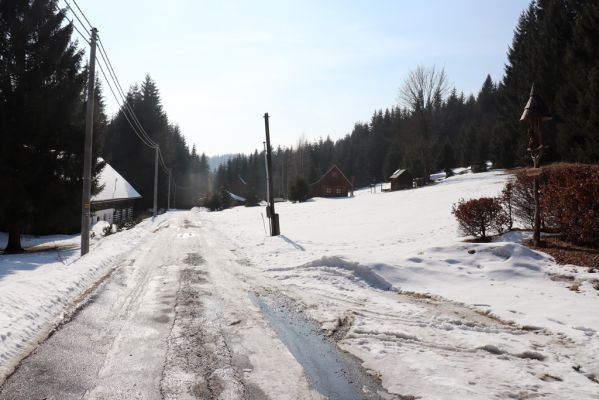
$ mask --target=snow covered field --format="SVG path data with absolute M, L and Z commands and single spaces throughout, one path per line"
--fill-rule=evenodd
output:
M 263 209 L 239 207 L 219 213 L 206 213 L 201 216 L 214 223 L 214 228 L 230 238 L 232 251 L 247 262 L 250 274 L 261 274 L 288 296 L 298 300 L 307 314 L 321 322 L 324 328 L 337 329 L 339 324 L 352 324 L 341 346 L 363 360 L 366 366 L 381 376 L 385 387 L 393 393 L 443 399 L 542 396 L 559 399 L 599 398 L 599 292 L 591 287 L 596 276 L 582 268 L 558 266 L 547 256 L 512 242 L 481 244 L 463 243 L 450 208 L 458 199 L 498 195 L 508 176 L 498 171 L 455 176 L 433 186 L 400 192 L 372 194 L 369 190 L 358 191 L 353 199 L 320 199 L 301 204 L 277 203 L 282 235 L 274 238 L 266 237 L 262 221 Z M 575 283 L 579 291 L 568 290 Z
M 59 249 L 16 256 L 0 256 L 0 381 L 13 365 L 68 314 L 95 284 L 120 264 L 134 248 L 157 246 L 146 239 L 166 233 L 180 241 L 189 241 L 189 247 L 205 258 L 206 280 L 212 285 L 202 318 L 221 315 L 208 324 L 230 341 L 227 348 L 248 356 L 254 367 L 243 369 L 244 381 L 254 384 L 273 398 L 319 398 L 300 381 L 301 370 L 261 316 L 259 308 L 249 300 L 251 295 L 285 298 L 337 339 L 340 347 L 359 358 L 365 367 L 380 378 L 388 393 L 425 399 L 545 398 L 554 399 L 599 399 L 599 292 L 591 286 L 599 276 L 577 266 L 557 266 L 550 257 L 517 244 L 522 234 L 515 231 L 489 244 L 465 243 L 459 235 L 450 207 L 461 198 L 498 195 L 508 176 L 499 171 L 455 176 L 432 186 L 399 192 L 373 194 L 368 190 L 357 191 L 354 199 L 317 199 L 303 204 L 277 203 L 283 236 L 267 237 L 263 223 L 264 207 L 238 208 L 212 213 L 199 210 L 162 215 L 155 221 L 146 220 L 136 228 L 94 241 L 89 255 L 78 260 L 78 237 L 39 238 L 40 245 Z M 277 371 L 297 383 L 293 392 L 286 391 L 271 371 Z

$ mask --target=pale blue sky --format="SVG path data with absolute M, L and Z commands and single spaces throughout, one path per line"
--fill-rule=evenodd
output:
M 375 1 L 271 1 L 127 0 L 77 0 L 79 4 L 97 28 L 125 90 L 149 73 L 160 89 L 164 107 L 171 121 L 179 125 L 189 144 L 210 155 L 261 149 L 264 138 L 263 113 L 270 112 L 272 145 L 294 145 L 302 134 L 310 140 L 328 136 L 335 139 L 350 133 L 356 121 L 368 121 L 374 110 L 395 105 L 399 88 L 408 71 L 419 65 L 445 67 L 450 83 L 467 94 L 478 92 L 487 74 L 495 80 L 502 78 L 506 55 L 519 15 L 528 6 L 529 0 Z M 105 88 L 109 114 L 116 112 L 116 105 Z

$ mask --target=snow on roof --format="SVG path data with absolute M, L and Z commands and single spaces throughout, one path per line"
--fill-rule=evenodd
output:
M 455 168 L 452 170 L 455 175 L 460 175 L 468 172 L 471 168 L 472 167 L 458 167 L 460 168 Z
M 99 194 L 92 196 L 91 202 L 95 202 L 122 199 L 134 199 L 142 197 L 122 176 L 107 163 L 106 164 L 99 177 L 99 183 L 103 187 Z
M 237 201 L 244 202 L 247 200 L 243 197 L 235 194 L 229 191 L 228 190 L 228 194 L 232 197 L 231 198 Z
M 441 171 L 430 175 L 429 178 L 433 181 L 441 180 L 442 179 L 446 178 L 446 174 L 447 175 L 445 171 Z
M 390 179 L 394 179 L 397 178 L 407 170 L 405 169 L 397 169 L 390 177 Z

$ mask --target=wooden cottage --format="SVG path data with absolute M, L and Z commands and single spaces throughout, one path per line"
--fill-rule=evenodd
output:
M 350 181 L 335 164 L 318 180 L 310 185 L 309 184 L 311 197 L 347 197 L 352 189 L 352 185 Z
M 412 188 L 413 184 L 413 178 L 411 174 L 405 169 L 398 169 L 390 176 L 390 180 L 391 186 L 390 190 L 393 191 Z
M 112 224 L 116 224 L 127 221 L 132 219 L 135 211 L 136 201 L 142 197 L 122 176 L 107 163 L 99 176 L 99 183 L 102 188 L 100 192 L 91 198 L 91 224 L 95 223 L 99 221 L 106 221 Z

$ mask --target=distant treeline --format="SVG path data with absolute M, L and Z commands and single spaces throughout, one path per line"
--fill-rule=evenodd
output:
M 568 0 L 532 1 L 519 19 L 510 48 L 504 78 L 496 83 L 488 75 L 477 94 L 466 96 L 456 89 L 445 91 L 442 84 L 428 100 L 425 95 L 414 101 L 374 112 L 369 123 L 356 123 L 352 132 L 339 140 L 324 139 L 314 142 L 303 141 L 293 148 L 275 148 L 273 155 L 275 196 L 286 197 L 293 182 L 300 176 L 312 183 L 335 162 L 359 186 L 384 180 L 397 168 L 409 168 L 415 176 L 425 176 L 427 170 L 442 170 L 449 167 L 474 165 L 483 166 L 484 161 L 491 160 L 499 167 L 512 167 L 530 164 L 526 148 L 526 125 L 519 121 L 533 83 L 552 113 L 553 119 L 543 126 L 543 135 L 548 148 L 543 162 L 561 161 L 593 163 L 599 161 L 599 17 L 599 3 Z M 248 190 L 262 194 L 265 190 L 263 151 L 247 155 L 237 155 L 215 171 L 214 188 L 226 187 L 234 191 Z M 419 68 L 413 72 L 432 73 L 433 68 Z M 409 81 L 397 88 L 400 94 Z

